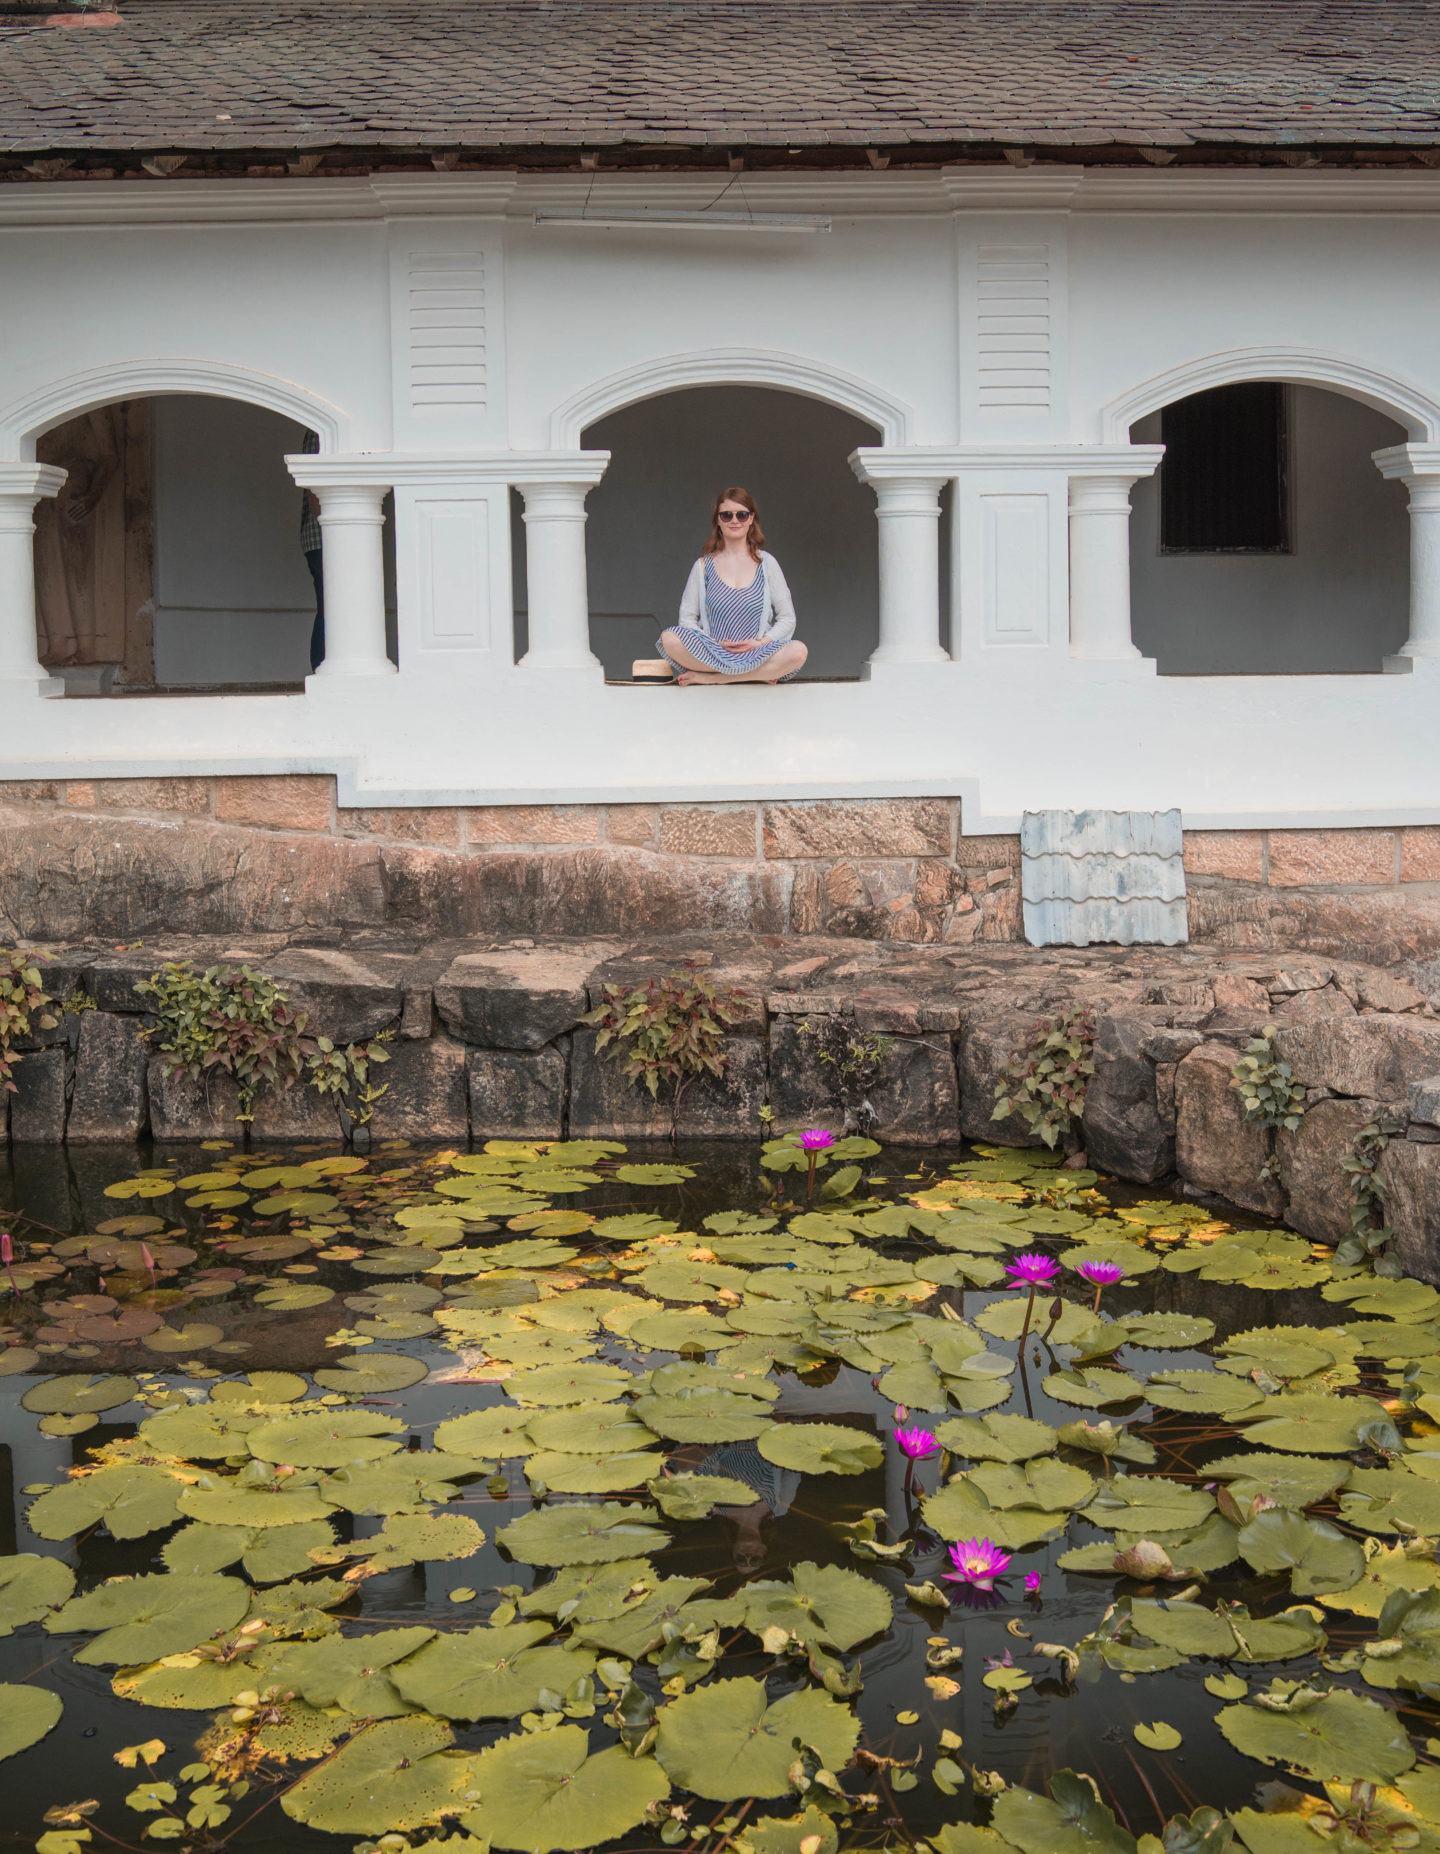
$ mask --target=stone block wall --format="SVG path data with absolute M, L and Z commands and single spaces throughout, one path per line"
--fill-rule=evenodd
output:
M 920 946 L 840 938 L 694 934 L 682 937 L 439 942 L 378 941 L 362 949 L 286 943 L 279 935 L 46 948 L 47 989 L 73 1006 L 24 1050 L 8 1105 L 8 1136 L 14 1145 L 244 1137 L 233 1086 L 222 1075 L 203 1088 L 168 1073 L 152 1046 L 136 985 L 165 959 L 256 964 L 274 976 L 316 1029 L 343 1042 L 390 1033 L 387 1085 L 368 1128 L 351 1129 L 337 1106 L 302 1087 L 260 1099 L 251 1138 L 302 1143 L 396 1139 L 453 1143 L 496 1137 L 665 1137 L 669 1106 L 629 1086 L 581 1020 L 611 986 L 632 989 L 690 959 L 746 998 L 723 1078 L 699 1080 L 686 1097 L 680 1127 L 686 1136 L 761 1140 L 768 1127 L 843 1123 L 843 1102 L 807 1028 L 831 1024 L 891 1040 L 868 1097 L 877 1136 L 894 1144 L 1030 1143 L 1020 1118 L 991 1119 L 1002 1069 L 1040 1020 L 1084 1005 L 1095 1018 L 1094 1064 L 1082 1129 L 1090 1162 L 1105 1175 L 1217 1197 L 1332 1243 L 1349 1230 L 1350 1184 L 1341 1166 L 1359 1129 L 1380 1114 L 1396 1123 L 1378 1178 L 1399 1253 L 1411 1273 L 1440 1281 L 1440 1016 L 1421 990 L 1391 971 L 1292 952 L 1266 955 L 1199 949 L 1031 949 L 1012 945 Z M 1273 1133 L 1246 1121 L 1230 1074 L 1250 1039 L 1268 1025 L 1307 1098 L 1297 1130 Z
M 380 930 L 422 936 L 652 934 L 705 930 L 959 946 L 1022 941 L 1018 836 L 967 834 L 956 797 L 768 802 L 341 808 L 329 774 L 0 782 L 0 935 L 38 940 L 261 932 L 329 934 L 337 943 Z M 1192 942 L 1234 948 L 1294 948 L 1377 964 L 1433 965 L 1440 990 L 1440 826 L 1386 829 L 1188 832 L 1185 847 Z

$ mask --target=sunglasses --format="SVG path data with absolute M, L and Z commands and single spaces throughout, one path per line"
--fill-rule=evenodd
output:
M 720 510 L 717 518 L 722 522 L 742 524 L 749 521 L 752 517 L 750 511 L 736 511 Z

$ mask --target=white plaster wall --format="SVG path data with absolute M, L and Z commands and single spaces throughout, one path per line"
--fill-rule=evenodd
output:
M 137 393 L 233 391 L 296 424 L 305 419 L 376 483 L 403 477 L 400 675 L 354 684 L 316 678 L 304 693 L 167 700 L 163 741 L 146 701 L 46 701 L 23 679 L 0 688 L 0 777 L 208 771 L 334 770 L 354 803 L 419 803 L 962 792 L 969 829 L 1010 828 L 1022 808 L 1183 808 L 1188 824 L 1440 821 L 1437 663 L 1419 657 L 1411 675 L 1168 675 L 1144 661 L 1077 661 L 1067 647 L 1066 461 L 1044 447 L 1123 443 L 1130 422 L 1185 390 L 1202 364 L 1245 371 L 1245 354 L 1290 354 L 1262 376 L 1328 382 L 1390 407 L 1412 438 L 1439 441 L 1440 174 L 1082 174 L 997 167 L 958 174 L 743 178 L 753 208 L 829 212 L 834 229 L 815 235 L 543 227 L 532 220 L 545 202 L 584 206 L 592 178 L 416 175 L 391 180 L 86 183 L 6 189 L 0 203 L 0 458 L 25 459 L 35 432 L 96 401 Z M 948 562 L 955 660 L 777 691 L 605 689 L 597 672 L 519 670 L 508 652 L 510 542 L 503 484 L 528 478 L 510 453 L 555 448 L 568 403 L 582 426 L 677 381 L 645 380 L 680 355 L 685 384 L 773 385 L 787 374 L 887 422 L 888 443 L 937 447 L 917 469 L 957 478 Z M 661 559 L 614 593 L 606 588 L 602 487 L 593 497 L 592 603 L 674 600 L 685 562 Z M 425 612 L 463 580 L 415 545 L 416 504 L 443 509 L 454 558 L 485 562 L 463 585 L 475 612 Z M 596 196 L 702 208 L 716 190 L 701 176 L 595 181 Z M 1005 273 L 1039 268 L 1044 327 L 1004 359 Z M 463 278 L 469 321 L 440 328 L 422 280 L 450 269 Z M 454 392 L 434 393 L 435 350 L 454 359 Z M 688 557 L 694 530 L 675 513 L 668 524 Z M 285 491 L 283 526 L 293 540 L 297 498 Z M 472 508 L 486 547 L 460 534 Z M 771 520 L 787 568 L 799 556 Z M 845 606 L 858 637 L 864 598 Z
M 315 608 L 313 584 L 299 545 L 300 496 L 283 458 L 300 448 L 304 428 L 262 408 L 215 397 L 176 394 L 152 401 L 152 468 L 155 532 L 155 674 L 160 685 L 299 683 L 309 671 L 309 643 Z
M 746 387 L 715 387 L 661 395 L 599 421 L 584 433 L 585 446 L 613 453 L 607 474 L 588 499 L 587 539 L 592 646 L 611 676 L 628 675 L 635 656 L 654 656 L 659 629 L 675 622 L 686 577 L 705 539 L 714 495 L 725 486 L 743 485 L 758 499 L 767 545 L 785 572 L 797 607 L 797 636 L 809 646 L 806 678 L 856 677 L 877 641 L 877 536 L 873 493 L 858 482 L 846 459 L 855 447 L 876 443 L 879 434 L 846 413 L 799 395 Z
M 1132 496 L 1131 548 L 1132 634 L 1143 654 L 1157 659 L 1161 674 L 1379 672 L 1383 657 L 1400 649 L 1408 630 L 1409 528 L 1404 485 L 1381 478 L 1370 457 L 1373 451 L 1405 441 L 1403 428 L 1371 409 L 1340 395 L 1304 386 L 1288 388 L 1292 552 L 1284 555 L 1160 554 L 1160 486 L 1158 476 L 1138 482 Z M 1135 442 L 1159 442 L 1161 419 L 1158 412 L 1131 427 Z

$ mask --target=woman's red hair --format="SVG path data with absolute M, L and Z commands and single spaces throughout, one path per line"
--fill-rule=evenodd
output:
M 711 515 L 711 534 L 702 551 L 705 556 L 712 555 L 720 551 L 725 543 L 719 518 L 719 510 L 724 502 L 736 502 L 751 512 L 753 519 L 747 526 L 746 541 L 749 552 L 758 564 L 765 541 L 757 505 L 751 493 L 742 487 L 732 487 L 723 490 L 716 496 Z

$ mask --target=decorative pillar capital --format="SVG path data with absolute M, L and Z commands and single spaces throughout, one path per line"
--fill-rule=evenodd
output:
M 31 510 L 39 499 L 55 496 L 64 485 L 68 472 L 61 467 L 30 462 L 0 463 L 0 507 L 12 513 Z
M 387 485 L 362 483 L 314 483 L 305 485 L 320 501 L 319 521 L 322 529 L 343 525 L 384 526 L 383 502 L 389 491 Z
M 1072 475 L 1069 480 L 1068 501 L 1071 515 L 1122 515 L 1128 517 L 1131 511 L 1131 491 L 1139 476 L 1130 474 Z
M 892 517 L 914 516 L 938 521 L 940 516 L 939 497 L 949 479 L 941 477 L 914 476 L 910 477 L 879 477 L 867 479 L 876 496 L 878 518 L 882 520 Z

